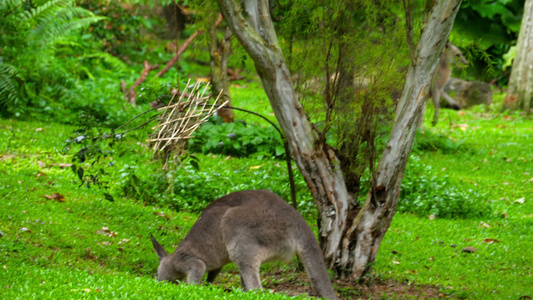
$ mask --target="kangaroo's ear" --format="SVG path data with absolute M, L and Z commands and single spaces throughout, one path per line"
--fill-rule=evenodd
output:
M 160 261 L 167 256 L 168 256 L 167 252 L 165 250 L 162 245 L 159 244 L 152 234 L 151 233 L 150 237 L 156 253 L 157 253 L 158 256 Z

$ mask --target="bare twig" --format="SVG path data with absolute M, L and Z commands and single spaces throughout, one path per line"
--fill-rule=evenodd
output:
M 146 60 L 144 62 L 144 68 L 142 72 L 140 77 L 136 80 L 134 84 L 129 87 L 127 95 L 125 95 L 126 100 L 132 105 L 136 105 L 136 101 L 135 100 L 136 94 L 134 89 L 143 82 L 145 81 L 150 71 L 160 68 L 158 64 L 152 65 Z
M 184 151 L 187 140 L 193 137 L 192 135 L 195 130 L 221 107 L 225 105 L 227 101 L 218 105 L 220 94 L 212 103 L 208 103 L 210 96 L 205 96 L 208 88 L 206 84 L 203 88 L 200 81 L 196 81 L 192 86 L 189 79 L 185 92 L 180 93 L 176 92 L 167 106 L 157 109 L 163 111 L 159 118 L 159 123 L 151 129 L 156 130 L 146 141 L 151 144 L 157 158 L 163 159 L 163 169 L 168 168 L 168 162 L 171 156 L 180 156 Z M 178 99 L 174 102 L 177 95 L 179 95 Z
M 177 62 L 179 58 L 195 38 L 200 35 L 204 33 L 204 30 L 197 30 L 182 44 L 180 46 L 174 57 L 168 62 L 162 70 L 157 73 L 156 77 L 161 77 Z

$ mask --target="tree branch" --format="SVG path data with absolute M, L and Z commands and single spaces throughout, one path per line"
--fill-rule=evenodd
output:
M 143 82 L 145 81 L 150 71 L 160 68 L 158 64 L 152 65 L 146 60 L 144 62 L 144 68 L 140 76 L 135 82 L 133 85 L 132 84 L 128 90 L 127 96 L 126 94 L 125 97 L 127 101 L 131 104 L 135 106 L 136 104 L 136 94 L 134 89 Z
M 204 33 L 204 30 L 197 30 L 181 45 L 180 46 L 174 57 L 170 60 L 162 70 L 157 73 L 156 77 L 161 77 L 177 62 L 179 58 L 195 38 L 200 35 Z

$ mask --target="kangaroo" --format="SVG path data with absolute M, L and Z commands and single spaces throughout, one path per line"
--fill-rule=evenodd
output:
M 433 101 L 435 110 L 432 124 L 436 126 L 440 112 L 440 97 L 444 98 L 450 105 L 454 109 L 459 110 L 460 108 L 459 104 L 450 96 L 443 91 L 444 86 L 450 78 L 452 70 L 452 67 L 456 66 L 459 60 L 463 64 L 467 65 L 468 62 L 459 49 L 448 41 L 438 63 L 437 69 L 433 78 L 431 86 L 430 95 Z
M 207 271 L 207 282 L 213 282 L 224 265 L 232 262 L 236 264 L 241 274 L 241 285 L 244 291 L 262 288 L 259 272 L 261 263 L 275 260 L 289 262 L 296 254 L 303 263 L 312 285 L 320 297 L 331 299 L 337 299 L 329 278 L 320 247 L 311 229 L 301 215 L 291 206 L 276 194 L 266 190 L 239 191 L 217 199 L 208 205 L 173 254 L 169 255 L 152 235 L 151 239 L 160 262 L 157 274 L 158 281 L 180 281 L 186 279 L 188 283 L 199 284 Z

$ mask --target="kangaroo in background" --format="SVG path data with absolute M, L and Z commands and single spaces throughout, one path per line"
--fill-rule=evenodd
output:
M 208 205 L 173 254 L 169 255 L 159 243 L 151 236 L 152 242 L 160 262 L 157 274 L 157 280 L 176 281 L 186 279 L 188 283 L 199 284 L 207 271 L 207 282 L 213 282 L 224 265 L 233 262 L 240 268 L 242 290 L 262 289 L 259 268 L 262 263 L 276 260 L 289 262 L 296 254 L 303 263 L 312 285 L 320 297 L 331 299 L 337 299 L 329 278 L 322 253 L 314 234 L 302 216 L 291 206 L 276 194 L 266 190 L 257 191 L 239 191 L 217 199 Z
M 450 96 L 443 91 L 445 85 L 451 77 L 452 68 L 457 65 L 459 60 L 463 64 L 467 66 L 468 62 L 459 49 L 448 41 L 438 63 L 437 69 L 433 78 L 431 86 L 430 95 L 433 101 L 435 110 L 432 124 L 436 126 L 440 112 L 440 98 L 443 97 L 450 105 L 454 109 L 459 110 L 460 108 L 459 104 Z

